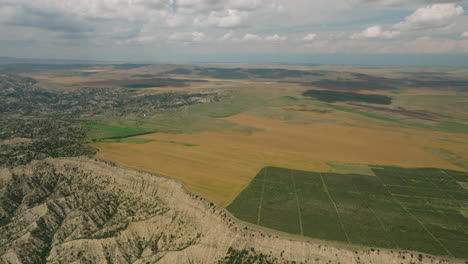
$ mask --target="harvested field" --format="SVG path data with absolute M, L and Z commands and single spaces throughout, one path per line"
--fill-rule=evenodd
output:
M 461 169 L 447 161 L 423 149 L 427 147 L 432 148 L 442 148 L 453 151 L 461 156 L 468 157 L 468 152 L 464 144 L 448 142 L 436 139 L 392 131 L 325 123 L 318 123 L 307 125 L 290 124 L 283 121 L 241 114 L 223 119 L 238 124 L 257 127 L 263 130 L 249 134 L 218 131 L 209 131 L 193 134 L 179 134 L 157 133 L 138 137 L 157 141 L 144 144 L 118 143 L 97 143 L 92 145 L 100 149 L 97 157 L 112 161 L 127 167 L 163 174 L 182 181 L 194 192 L 210 199 L 222 206 L 226 206 L 242 191 L 261 168 L 268 166 L 286 167 L 294 169 L 325 172 L 331 168 L 325 162 L 334 162 L 358 164 L 373 164 L 394 165 L 410 167 L 436 167 L 448 169 Z M 172 141 L 192 144 L 198 146 L 189 146 L 167 143 Z
M 172 86 L 179 87 L 183 87 L 187 86 L 189 82 L 207 82 L 204 80 L 194 80 L 182 79 L 160 78 L 151 78 L 149 79 L 135 79 L 131 80 L 127 79 L 123 80 L 116 80 L 112 79 L 110 80 L 96 81 L 92 81 L 84 82 L 81 84 L 96 86 L 120 86 L 130 88 L 142 88 L 161 87 Z
M 29 76 L 32 78 L 41 80 L 45 80 L 56 83 L 65 84 L 71 84 L 87 82 L 94 81 L 104 81 L 102 80 L 94 80 L 87 77 L 71 76 L 51 76 L 39 75 L 35 75 L 33 76 Z
M 460 183 L 468 184 L 468 173 L 437 169 L 411 169 L 392 167 L 373 168 L 374 176 L 351 174 L 319 173 L 268 167 L 261 170 L 249 185 L 227 208 L 235 216 L 242 220 L 281 231 L 327 240 L 341 241 L 370 246 L 400 249 L 409 249 L 439 255 L 454 256 L 460 258 L 468 258 L 468 219 L 461 214 L 468 201 L 468 191 L 463 188 Z

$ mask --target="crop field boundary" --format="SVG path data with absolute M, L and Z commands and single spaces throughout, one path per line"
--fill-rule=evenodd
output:
M 368 207 L 371 212 L 375 218 L 379 223 L 382 229 L 385 233 L 388 239 L 394 244 L 396 249 L 399 249 L 400 247 L 396 241 L 388 235 L 388 230 L 382 220 L 376 213 L 372 206 L 370 206 Z M 361 193 L 355 184 L 353 183 L 352 185 L 355 191 L 359 193 Z
M 418 174 L 421 175 L 423 177 L 429 182 L 437 189 L 443 193 L 448 197 L 450 197 L 450 199 L 454 202 L 458 203 L 458 201 L 448 192 L 447 191 L 447 190 L 441 188 L 432 181 L 431 180 L 431 179 L 420 173 Z
M 300 235 L 304 235 L 302 221 L 302 217 L 300 205 L 298 196 L 297 191 L 295 180 L 293 175 L 295 171 L 291 170 L 291 174 L 290 176 L 293 186 L 292 184 L 293 188 L 296 202 L 298 212 L 298 216 L 300 232 Z
M 376 175 L 376 176 L 384 187 L 385 187 L 388 192 L 392 197 L 395 203 L 401 206 L 402 209 L 409 215 L 416 220 L 419 224 L 434 240 L 435 241 L 447 252 L 449 256 L 454 257 L 454 256 L 444 245 L 440 240 L 436 238 L 432 232 L 430 232 L 428 228 L 421 222 L 419 218 L 418 218 L 412 213 L 408 210 L 408 208 L 397 199 L 394 196 L 394 195 L 387 186 L 377 174 Z
M 327 195 L 330 201 L 333 205 L 337 215 L 338 220 L 340 224 L 342 230 L 345 236 L 346 236 L 347 242 L 350 242 L 350 240 L 345 228 L 345 227 L 339 213 L 338 208 L 331 195 L 329 191 L 325 181 L 322 174 L 323 173 L 319 173 L 322 183 L 324 191 Z
M 261 218 L 262 206 L 264 197 L 265 183 L 268 170 L 269 169 L 267 167 L 263 173 L 263 183 L 262 185 L 261 196 L 258 208 L 257 223 L 257 225 L 260 225 Z
M 232 215 L 241 220 L 267 228 L 303 237 L 345 243 L 352 245 L 416 251 L 456 258 L 467 258 L 466 245 L 468 245 L 467 217 L 463 210 L 468 198 L 468 192 L 459 183 L 468 184 L 468 173 L 463 171 L 443 170 L 432 168 L 406 168 L 390 166 L 374 166 L 375 177 L 351 173 L 347 174 L 302 171 L 276 167 L 264 167 L 249 185 L 227 208 Z M 255 221 L 251 215 L 253 205 L 257 208 Z M 262 203 L 257 206 L 259 199 Z

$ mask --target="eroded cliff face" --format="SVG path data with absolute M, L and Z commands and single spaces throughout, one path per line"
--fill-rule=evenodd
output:
M 0 169 L 0 263 L 396 263 L 463 263 L 463 261 L 449 260 L 409 251 L 343 247 L 326 242 L 298 240 L 279 237 L 267 231 L 257 230 L 234 219 L 225 210 L 202 198 L 190 193 L 179 183 L 170 179 L 113 166 L 107 163 L 87 158 L 63 158 L 38 161 L 11 169 Z

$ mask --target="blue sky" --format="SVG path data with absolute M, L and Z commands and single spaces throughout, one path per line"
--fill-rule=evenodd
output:
M 396 64 L 421 64 L 426 65 L 431 63 L 460 64 L 460 58 L 468 58 L 468 1 L 425 0 L 213 0 L 0 0 L 0 56 L 80 59 L 122 61 L 152 61 L 157 62 L 228 61 L 307 63 L 330 63 L 359 64 L 365 61 L 384 65 L 392 61 Z

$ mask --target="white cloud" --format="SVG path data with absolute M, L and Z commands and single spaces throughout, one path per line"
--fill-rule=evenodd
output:
M 196 42 L 198 42 L 203 41 L 207 39 L 206 35 L 202 32 L 192 32 L 192 40 Z
M 244 35 L 242 39 L 245 41 L 259 40 L 263 39 L 259 36 L 254 34 L 248 33 Z
M 460 16 L 464 14 L 464 9 L 460 6 L 453 3 L 444 3 L 442 4 L 435 4 L 424 7 L 417 9 L 414 13 L 409 16 L 405 18 L 405 20 L 393 26 L 398 30 L 417 30 L 436 29 L 445 28 L 455 23 L 455 19 Z
M 223 11 L 215 11 L 211 12 L 208 16 L 200 16 L 196 18 L 196 23 L 201 26 L 206 26 L 206 24 L 213 25 L 222 28 L 232 28 L 239 27 L 248 16 L 246 12 L 239 11 L 234 9 L 230 9 Z
M 187 32 L 176 32 L 172 33 L 172 34 L 168 36 L 168 40 L 175 41 L 180 41 L 187 40 L 189 36 Z
M 230 0 L 228 4 L 229 6 L 229 7 L 241 10 L 251 10 L 255 9 L 259 7 L 263 4 L 264 1 L 262 0 Z
M 166 24 L 170 27 L 172 28 L 181 26 L 186 23 L 186 21 L 185 17 L 177 14 L 173 14 L 166 17 Z
M 441 53 L 446 53 L 455 52 L 459 50 L 467 49 L 466 43 L 460 41 L 449 39 L 437 39 L 430 37 L 421 37 L 416 39 L 398 42 L 395 44 L 390 44 L 386 47 L 378 51 L 380 53 L 424 53 L 428 54 Z
M 313 41 L 315 38 L 316 40 L 317 34 L 313 33 L 309 33 L 311 34 L 307 34 L 303 39 L 305 41 Z
M 194 42 L 200 42 L 206 40 L 207 38 L 204 32 L 175 32 L 170 35 L 169 35 L 168 39 L 172 41 Z
M 233 31 L 232 30 L 223 35 L 220 39 L 222 41 L 232 40 L 234 37 Z
M 131 44 L 145 44 L 153 42 L 157 39 L 156 38 L 155 36 L 141 36 L 137 37 L 123 40 L 118 40 L 116 43 L 120 45 Z
M 287 40 L 287 37 L 285 36 L 281 36 L 277 34 L 273 34 L 275 35 L 265 36 L 263 39 L 267 41 L 283 41 Z
M 463 0 L 274 0 L 0 0 L 0 51 L 20 56 L 27 50 L 32 54 L 49 54 L 66 57 L 80 53 L 90 56 L 117 56 L 134 58 L 124 54 L 138 55 L 144 58 L 172 52 L 177 56 L 185 56 L 179 52 L 183 46 L 185 54 L 192 55 L 215 53 L 278 52 L 292 53 L 299 52 L 389 53 L 394 52 L 418 52 L 418 44 L 422 52 L 430 53 L 451 52 L 468 52 L 468 32 L 466 28 L 468 16 L 463 16 Z M 356 16 L 363 21 L 371 21 L 369 25 L 354 31 Z M 141 49 L 128 50 L 127 45 L 141 45 Z M 396 24 L 387 24 L 389 18 L 399 17 Z M 263 33 L 278 27 L 284 30 L 268 33 Z M 413 10 L 406 15 L 400 15 L 403 10 Z M 186 45 L 196 41 L 197 45 Z M 18 48 L 20 42 L 25 48 Z M 400 33 L 405 37 L 399 38 Z
M 366 39 L 364 38 L 371 39 L 378 39 L 376 38 L 385 39 L 389 39 L 397 37 L 400 35 L 400 31 L 383 31 L 381 26 L 377 25 L 376 26 L 372 26 L 366 29 L 359 33 L 356 33 L 351 36 L 352 39 Z

